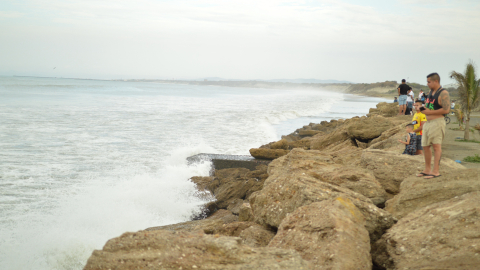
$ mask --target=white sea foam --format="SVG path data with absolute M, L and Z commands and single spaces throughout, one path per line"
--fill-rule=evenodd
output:
M 345 102 L 342 94 L 310 90 L 280 90 L 116 82 L 29 78 L 4 78 L 0 79 L 0 171 L 0 269 L 81 269 L 93 250 L 102 248 L 106 241 L 126 231 L 132 231 L 189 220 L 193 215 L 198 214 L 206 200 L 197 195 L 194 184 L 189 181 L 190 176 L 209 174 L 209 162 L 190 166 L 186 165 L 186 157 L 199 153 L 248 154 L 249 149 L 278 139 L 279 135 L 289 133 L 311 121 L 317 122 L 333 117 L 349 117 L 367 112 L 378 100 L 367 99 Z

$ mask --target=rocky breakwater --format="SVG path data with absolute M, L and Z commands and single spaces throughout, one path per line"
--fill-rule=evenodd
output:
M 461 165 L 447 159 L 442 159 L 442 177 L 428 180 L 414 176 L 423 168 L 423 157 L 400 155 L 404 148 L 395 141 L 403 136 L 404 127 L 411 117 L 390 115 L 398 108 L 393 104 L 380 103 L 368 116 L 309 125 L 275 142 L 259 147 L 266 157 L 270 150 L 282 150 L 282 155 L 277 151 L 270 152 L 272 161 L 268 166 L 258 166 L 255 171 L 241 168 L 217 170 L 213 177 L 192 177 L 199 191 L 214 195 L 215 200 L 206 206 L 206 218 L 124 234 L 107 242 L 103 249 L 94 251 L 83 269 L 480 269 L 480 208 L 478 202 L 480 198 L 480 171 L 464 169 Z

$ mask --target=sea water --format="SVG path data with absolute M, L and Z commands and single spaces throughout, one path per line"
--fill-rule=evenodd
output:
M 248 154 L 248 150 L 278 139 L 311 122 L 364 115 L 382 99 L 360 97 L 334 92 L 306 89 L 288 90 L 166 84 L 151 82 L 132 82 L 23 77 L 0 77 L 0 269 L 82 269 L 94 249 L 101 249 L 107 240 L 128 231 L 136 231 L 151 227 L 187 221 L 201 212 L 201 206 L 211 198 L 199 195 L 189 177 L 209 175 L 210 163 L 204 163 L 187 166 L 186 157 L 200 153 Z

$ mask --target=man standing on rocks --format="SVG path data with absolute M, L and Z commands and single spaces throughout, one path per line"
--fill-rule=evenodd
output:
M 402 79 L 402 84 L 400 84 L 398 88 L 397 87 L 399 97 L 398 101 L 399 103 L 399 115 L 405 115 L 406 109 L 407 95 L 408 91 L 410 88 L 411 87 L 406 84 L 406 80 L 404 79 Z
M 425 179 L 435 178 L 440 176 L 439 168 L 442 150 L 441 146 L 445 133 L 445 128 L 446 124 L 444 119 L 444 115 L 448 114 L 450 110 L 450 98 L 449 94 L 440 84 L 440 76 L 436 73 L 432 73 L 427 76 L 427 84 L 430 89 L 425 105 L 425 109 L 421 111 L 426 115 L 427 121 L 423 126 L 422 145 L 424 150 L 425 166 L 425 170 L 416 176 L 420 177 L 424 176 Z M 432 155 L 431 148 L 433 146 L 434 154 L 434 166 L 432 171 L 431 164 Z

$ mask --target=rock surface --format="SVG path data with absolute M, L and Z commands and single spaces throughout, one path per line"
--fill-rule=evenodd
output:
M 385 234 L 374 246 L 373 256 L 376 263 L 390 270 L 423 269 L 479 269 L 480 265 L 480 204 L 480 192 L 477 191 L 427 206 L 411 213 L 404 217 Z
M 397 103 L 393 103 L 381 102 L 376 105 L 376 108 L 372 108 L 369 110 L 369 114 L 366 116 L 372 116 L 379 115 L 385 117 L 392 117 L 398 114 L 398 105 Z
M 215 178 L 207 184 L 205 188 L 210 191 L 216 198 L 215 205 L 220 209 L 226 209 L 229 207 L 239 206 L 240 203 L 238 199 L 244 200 L 249 198 L 250 194 L 262 188 L 264 181 L 268 175 L 266 171 L 267 167 L 265 165 L 257 166 L 257 170 L 253 171 L 243 168 L 235 168 L 219 170 L 215 171 Z
M 359 269 L 372 270 L 372 263 L 370 253 L 370 242 L 369 235 L 365 227 L 365 220 L 362 214 L 352 203 L 348 198 L 339 197 L 336 199 L 313 203 L 296 209 L 293 213 L 287 216 L 282 222 L 276 235 L 269 244 L 269 247 L 286 248 L 292 248 L 299 252 L 304 259 L 312 262 L 315 269 Z
M 348 125 L 347 131 L 350 138 L 359 140 L 365 143 L 378 137 L 385 131 L 393 127 L 394 127 L 394 123 L 388 119 L 383 117 L 376 117 L 372 118 L 362 117 L 358 121 L 354 121 Z
M 399 219 L 405 216 L 409 213 L 435 203 L 450 199 L 463 194 L 475 191 L 480 191 L 480 169 L 459 169 L 446 172 L 440 177 L 428 180 L 418 177 L 412 176 L 404 180 L 400 186 L 400 193 L 386 203 L 386 210 Z
M 421 172 L 424 168 L 424 160 L 423 156 L 417 156 L 403 155 L 397 152 L 384 151 L 375 149 L 367 149 L 362 152 L 360 165 L 365 168 L 373 172 L 376 179 L 388 193 L 394 194 L 398 194 L 399 192 L 400 185 L 404 179 Z M 464 169 L 463 166 L 447 158 L 442 158 L 440 168 L 440 173 L 445 173 L 451 170 L 458 169 Z
M 300 257 L 296 251 L 288 249 L 262 248 L 253 248 L 243 244 L 241 238 L 215 235 L 205 235 L 202 231 L 190 232 L 174 232 L 162 230 L 146 231 L 134 233 L 125 233 L 119 237 L 109 240 L 102 250 L 95 250 L 85 266 L 84 270 L 111 269 L 124 270 L 137 269 L 293 269 L 311 269 L 309 263 Z
M 319 154 L 317 151 L 306 151 L 299 149 L 294 149 L 290 154 L 274 161 L 270 164 L 268 170 L 269 178 L 265 181 L 263 189 L 251 196 L 250 203 L 253 211 L 254 219 L 258 224 L 270 226 L 277 228 L 280 224 L 287 214 L 294 212 L 298 208 L 316 202 L 344 197 L 348 198 L 357 206 L 364 216 L 366 220 L 366 227 L 370 234 L 372 241 L 378 239 L 386 229 L 393 225 L 394 221 L 393 217 L 387 212 L 376 207 L 371 200 L 360 194 L 343 187 L 320 181 L 305 170 L 330 164 L 334 165 L 333 161 L 331 157 Z
M 254 157 L 260 159 L 264 159 L 273 160 L 282 156 L 288 154 L 288 150 L 281 149 L 277 149 L 257 148 L 253 148 L 248 152 Z

